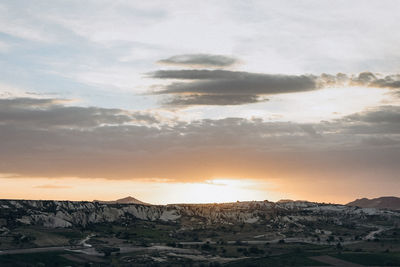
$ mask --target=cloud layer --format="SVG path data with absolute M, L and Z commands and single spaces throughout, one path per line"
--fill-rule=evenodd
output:
M 217 120 L 202 120 L 187 122 L 177 120 L 165 122 L 161 117 L 156 119 L 150 114 L 139 114 L 121 110 L 67 106 L 54 99 L 2 99 L 1 107 L 8 106 L 0 111 L 0 136 L 2 143 L 0 150 L 0 173 L 12 173 L 18 176 L 33 177 L 78 177 L 120 179 L 149 178 L 163 178 L 181 181 L 205 180 L 215 177 L 284 178 L 289 180 L 304 177 L 319 179 L 343 179 L 350 176 L 356 176 L 366 180 L 380 178 L 389 181 L 397 178 L 400 167 L 397 160 L 400 156 L 400 130 L 399 126 L 400 108 L 395 106 L 384 106 L 329 122 L 306 124 L 286 122 L 266 122 L 260 119 L 229 118 Z

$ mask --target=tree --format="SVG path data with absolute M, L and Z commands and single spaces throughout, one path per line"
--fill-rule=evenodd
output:
M 105 257 L 111 256 L 110 255 L 114 252 L 119 252 L 120 250 L 120 248 L 115 247 L 103 246 L 99 246 L 101 247 L 96 247 L 96 251 L 100 252 L 98 253 L 103 253 Z

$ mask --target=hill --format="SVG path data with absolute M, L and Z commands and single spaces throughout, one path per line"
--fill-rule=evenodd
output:
M 141 201 L 133 197 L 129 196 L 127 197 L 112 201 L 107 201 L 95 200 L 92 202 L 96 202 L 104 204 L 134 204 L 147 205 L 151 205 L 151 204 L 144 202 Z
M 400 198 L 396 197 L 381 197 L 377 198 L 371 199 L 366 198 L 358 199 L 347 204 L 345 205 L 350 206 L 355 206 L 365 208 L 378 208 L 383 209 L 400 210 Z

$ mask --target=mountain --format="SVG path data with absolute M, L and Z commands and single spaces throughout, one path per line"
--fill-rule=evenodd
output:
M 400 198 L 396 197 L 382 197 L 378 198 L 370 199 L 367 198 L 357 199 L 345 205 L 350 206 L 355 206 L 363 208 L 378 208 L 383 209 L 400 210 Z
M 130 196 L 127 197 L 112 201 L 105 201 L 95 200 L 92 202 L 96 202 L 104 204 L 134 204 L 147 205 L 151 205 L 151 204 L 143 202 L 137 199 Z

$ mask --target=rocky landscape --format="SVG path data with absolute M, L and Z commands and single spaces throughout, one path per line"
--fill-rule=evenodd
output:
M 215 204 L 191 204 L 159 205 L 121 203 L 114 202 L 106 203 L 97 201 L 91 202 L 56 201 L 22 200 L 0 200 L 0 220 L 2 226 L 35 225 L 51 228 L 84 227 L 91 224 L 121 222 L 138 219 L 146 221 L 183 222 L 189 220 L 191 225 L 233 224 L 244 223 L 254 224 L 269 223 L 279 223 L 283 226 L 289 223 L 295 223 L 299 227 L 305 226 L 300 223 L 331 219 L 336 224 L 341 224 L 345 221 L 356 221 L 360 222 L 372 216 L 396 220 L 400 217 L 400 212 L 391 210 L 331 204 L 325 204 L 302 201 L 283 201 L 279 202 L 259 201 L 242 202 Z
M 305 257 L 309 262 L 316 251 L 326 250 L 329 255 L 346 250 L 373 253 L 380 244 L 379 251 L 390 253 L 400 253 L 399 239 L 400 211 L 393 210 L 301 201 L 257 201 L 211 204 L 150 205 L 133 198 L 126 198 L 121 201 L 104 202 L 100 201 L 86 202 L 23 200 L 0 200 L 0 262 L 13 254 L 40 253 L 52 253 L 78 265 L 84 262 L 92 262 L 104 267 L 113 259 L 128 266 L 132 264 L 181 264 L 182 262 L 231 265 L 250 259 L 256 260 L 283 256 L 297 248 L 302 251 L 313 247 L 313 254 Z

